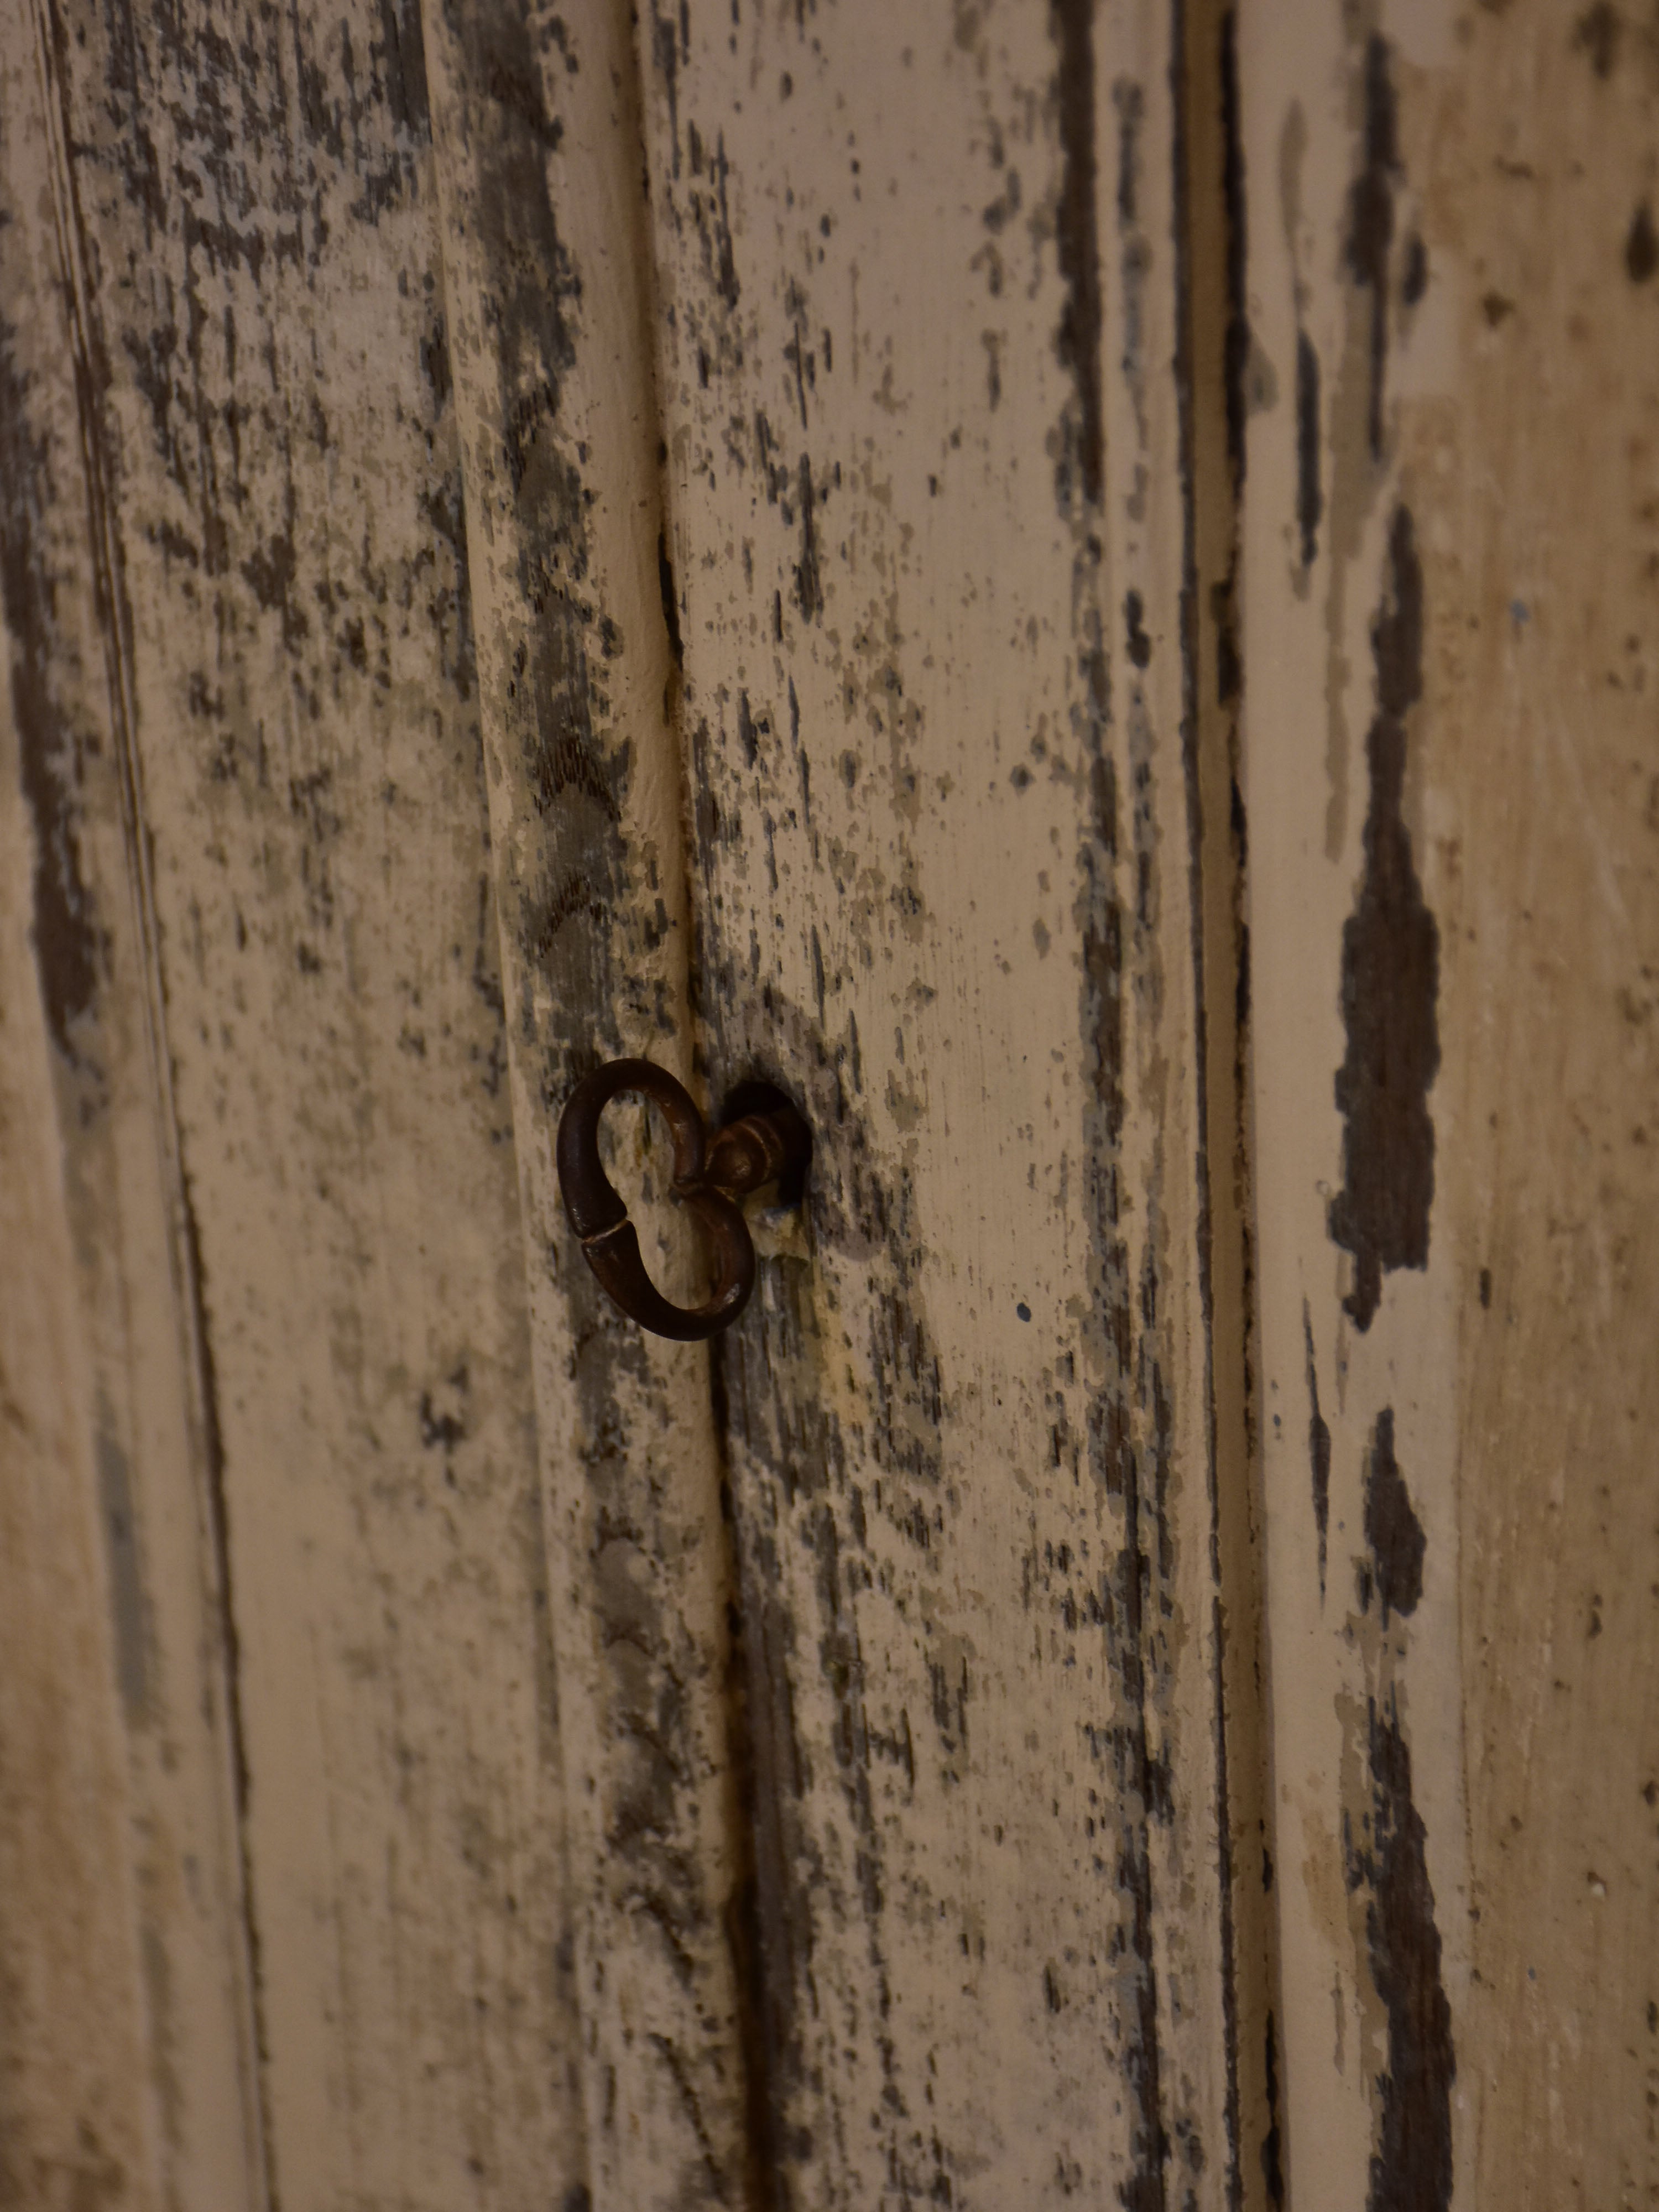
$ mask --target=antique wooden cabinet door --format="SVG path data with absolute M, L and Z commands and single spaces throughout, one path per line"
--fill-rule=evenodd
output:
M 0 0 L 0 2205 L 166 2212 L 855 2212 L 1638 2204 L 1659 2199 L 1654 1404 L 1656 778 L 1651 721 L 1655 66 L 1648 28 L 1615 9 L 1127 0 Z M 675 1073 L 714 1122 L 764 1083 L 811 1125 L 805 1204 L 751 1204 L 757 1289 L 710 1344 L 650 1335 L 607 1301 L 560 1206 L 554 1136 L 574 1083 L 626 1055 Z M 660 1283 L 690 1297 L 701 1270 L 659 1121 L 619 1103 L 609 1154 Z

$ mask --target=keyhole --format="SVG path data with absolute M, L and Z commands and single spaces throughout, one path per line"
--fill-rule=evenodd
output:
M 738 1082 L 723 1097 L 717 1126 L 722 1128 L 749 1115 L 763 1115 L 789 1108 L 799 1113 L 799 1103 L 773 1083 L 756 1077 Z M 769 1213 L 775 1209 L 796 1209 L 803 1204 L 811 1162 L 809 1156 L 787 1166 L 775 1185 L 767 1187 L 744 1205 L 746 1213 L 757 1204 Z

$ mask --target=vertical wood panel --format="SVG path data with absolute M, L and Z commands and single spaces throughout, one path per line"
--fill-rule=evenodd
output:
M 392 9 L 48 12 L 34 46 L 55 116 L 61 271 L 76 314 L 78 432 L 95 485 L 94 580 L 109 691 L 88 710 L 83 756 L 125 763 L 134 827 L 130 852 L 155 967 L 120 981 L 125 1018 L 165 1025 L 154 1099 L 175 1157 L 176 1272 L 195 1295 L 204 1486 L 222 1531 L 264 2120 L 272 2193 L 286 2204 L 511 2205 L 580 2183 L 556 1737 L 510 1109 L 419 23 Z M 108 1252 L 102 1261 L 139 1312 L 166 1279 L 165 1250 Z M 143 1583 L 132 1601 L 173 1622 L 177 1595 Z
M 1300 2206 L 1642 2201 L 1655 2191 L 1655 1790 L 1654 1231 L 1652 988 L 1659 902 L 1653 823 L 1651 413 L 1653 75 L 1644 33 L 1612 7 L 1574 12 L 1522 3 L 1500 10 L 1261 10 L 1243 18 L 1251 342 L 1239 395 L 1253 416 L 1245 496 L 1245 658 L 1272 1652 L 1291 2193 Z
M 13 1258 L 0 1304 L 0 1498 L 8 1571 L 4 1664 L 0 1672 L 0 1875 L 6 1905 L 0 1924 L 0 1981 L 6 2023 L 0 2047 L 0 2203 L 54 2208 L 88 2200 L 146 2207 L 162 2203 L 161 2173 L 191 2148 L 174 2142 L 166 2160 L 156 2139 L 155 2075 L 139 1943 L 130 1786 L 120 1692 L 132 1679 L 118 1657 L 118 1587 L 106 1553 L 108 1526 L 90 1417 L 95 1399 L 82 1333 L 46 1029 L 28 929 L 33 860 L 13 781 L 3 812 L 3 965 L 0 967 L 0 1131 L 8 1169 L 0 1189 L 0 1231 L 9 1254 L 32 1255 L 27 1283 Z M 15 777 L 15 723 L 4 716 L 4 769 Z
M 771 2166 L 791 2205 L 1218 2202 L 1261 2184 L 1237 2138 L 1217 1729 L 1215 1584 L 1182 625 L 1184 537 L 1176 373 L 1178 236 L 1170 19 L 1158 9 L 957 9 L 953 21 L 854 5 L 824 10 L 658 9 L 641 20 L 672 533 L 696 857 L 696 996 L 712 1097 L 761 1077 L 801 1100 L 817 1139 L 807 1225 L 777 1225 L 755 1308 L 723 1343 L 757 1820 Z
M 659 578 L 660 514 L 649 276 L 633 59 L 622 9 L 595 0 L 574 8 L 471 5 L 428 9 L 444 199 L 446 277 L 467 474 L 466 497 L 530 1296 L 571 1821 L 569 1850 L 590 2189 L 601 2212 L 749 2202 L 750 2139 L 736 1959 L 743 1850 L 727 1734 L 730 1570 L 705 1347 L 648 1338 L 609 1305 L 582 1261 L 557 1200 L 551 1149 L 558 1115 L 574 1079 L 603 1060 L 641 1053 L 689 1075 L 684 830 L 674 713 L 677 678 Z M 613 1110 L 623 1186 L 665 1198 L 666 1147 Z M 653 1264 L 668 1283 L 686 1263 L 671 1229 Z
M 180 1241 L 176 1146 L 155 1021 L 155 921 L 133 802 L 133 762 L 110 628 L 107 517 L 85 316 L 72 248 L 76 224 L 58 93 L 35 15 L 14 7 L 0 24 L 0 592 L 6 687 L 0 713 L 0 809 L 6 933 L 0 1006 L 5 1224 L 0 1235 L 0 1482 L 6 1513 L 3 1908 L 4 2039 L 0 2197 L 21 2206 L 126 2205 L 228 2212 L 259 2201 L 261 2166 L 233 1784 L 234 1743 L 210 1487 L 206 1410 Z

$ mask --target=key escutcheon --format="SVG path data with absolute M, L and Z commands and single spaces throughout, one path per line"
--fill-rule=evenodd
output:
M 715 1334 L 738 1318 L 753 1290 L 757 1257 L 738 1200 L 806 1161 L 811 1138 L 802 1117 L 789 1105 L 746 1116 L 709 1136 L 696 1104 L 669 1071 L 642 1059 L 624 1059 L 607 1064 L 578 1083 L 563 1109 L 557 1137 L 556 1165 L 563 1204 L 589 1267 L 616 1304 L 646 1329 L 677 1341 L 700 1340 Z M 714 1253 L 716 1280 L 709 1297 L 698 1307 L 680 1308 L 663 1297 L 650 1279 L 626 1207 L 605 1172 L 599 1149 L 599 1120 L 611 1100 L 623 1094 L 642 1096 L 659 1107 L 669 1124 L 673 1150 L 672 1192 L 702 1224 Z

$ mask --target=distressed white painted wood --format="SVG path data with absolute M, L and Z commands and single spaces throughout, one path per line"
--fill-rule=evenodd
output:
M 234 1746 L 202 1393 L 155 1000 L 155 933 L 118 655 L 112 665 L 105 482 L 78 404 L 94 377 L 60 95 L 30 10 L 14 7 L 0 24 L 0 872 L 5 920 L 0 981 L 0 1508 L 5 1517 L 0 1755 L 4 1863 L 0 1912 L 0 2196 L 20 2205 L 125 2204 L 235 2212 L 258 2201 L 261 2153 L 234 1784 Z
M 549 8 L 486 0 L 151 13 L 7 0 L 0 54 L 0 540 L 8 697 L 0 747 L 0 1131 L 9 1268 L 0 1292 L 2 2197 L 50 2205 L 649 2208 L 1642 2203 L 1656 2192 L 1653 1416 L 1655 764 L 1650 737 L 1654 84 L 1645 36 L 1617 9 L 1089 6 Z M 625 1051 L 676 1067 L 715 1115 L 756 1079 L 796 1097 L 817 1139 L 805 1216 L 756 1208 L 761 1287 L 714 1352 L 644 1340 L 598 1293 L 558 1208 L 551 1137 L 575 1077 Z M 617 1115 L 614 1150 L 666 1281 L 692 1281 L 656 1131 Z
M 1649 2202 L 1659 2186 L 1651 2110 L 1659 2086 L 1654 1680 L 1659 1571 L 1650 1448 L 1656 1392 L 1653 993 L 1659 898 L 1652 732 L 1653 82 L 1644 32 L 1611 5 L 1576 11 L 1522 3 L 1503 9 L 1246 10 L 1240 28 L 1249 349 L 1239 362 L 1249 423 L 1242 562 L 1267 1562 L 1289 2192 L 1298 2207 Z
M 296 2205 L 510 2206 L 581 2185 L 557 1751 L 518 1209 L 460 508 L 418 25 L 390 11 L 15 10 L 8 25 L 6 313 L 15 331 L 13 531 L 34 599 L 7 605 L 13 660 L 70 696 L 12 692 L 40 867 L 34 929 L 54 1046 L 70 1208 L 94 1342 L 73 1419 L 94 1427 L 132 1789 L 134 1914 L 149 2027 L 149 2148 L 74 2153 L 49 2201 L 155 2203 Z M 213 1755 L 240 1770 L 228 1837 L 201 1771 Z M 70 330 L 53 360 L 46 329 L 65 297 Z M 33 80 L 50 129 L 22 136 Z M 131 1512 L 110 1488 L 125 1454 Z
M 148 1521 L 135 1522 L 127 1461 L 85 1328 L 47 1033 L 30 935 L 33 861 L 19 807 L 3 812 L 3 952 L 0 954 L 0 1237 L 9 1257 L 0 1322 L 1 1510 L 7 1571 L 3 1668 L 0 1668 L 0 1874 L 6 1901 L 0 1955 L 6 2002 L 0 2089 L 0 2188 L 9 2203 L 58 2206 L 121 2191 L 123 2202 L 160 2203 L 165 2182 L 185 2202 L 238 2201 L 237 2051 L 201 2050 L 191 2020 L 167 2006 L 170 1967 L 194 1966 L 192 1936 L 220 1971 L 234 1958 L 234 1927 L 201 1929 L 180 1887 L 167 1795 L 157 1790 L 141 1753 L 159 1703 L 155 1649 L 132 1615 L 132 1587 L 120 1574 Z M 185 2084 L 175 2074 L 180 2042 L 199 2052 L 214 2074 Z M 216 2172 L 211 2143 L 191 2137 L 230 2122 L 231 2156 Z M 9 712 L 0 722 L 6 772 L 16 775 L 15 729 Z M 146 1851 L 133 1815 L 140 1808 L 157 1819 Z M 173 1894 L 158 1899 L 144 1876 L 160 1874 Z M 222 2004 L 220 2024 L 234 2029 L 234 2011 Z M 202 1867 L 204 1889 L 222 1869 Z
M 792 2205 L 1220 2203 L 1261 2179 L 1237 2134 L 1218 1721 L 1190 805 L 1183 748 L 1183 515 L 1176 364 L 1179 258 L 1170 16 L 1160 9 L 957 9 L 953 20 L 856 5 L 830 10 L 661 9 L 641 19 L 672 556 L 696 862 L 694 990 L 711 1097 L 758 1077 L 800 1100 L 817 1137 L 806 1230 L 781 1238 L 750 1312 L 722 1345 L 753 1774 L 770 2166 Z

